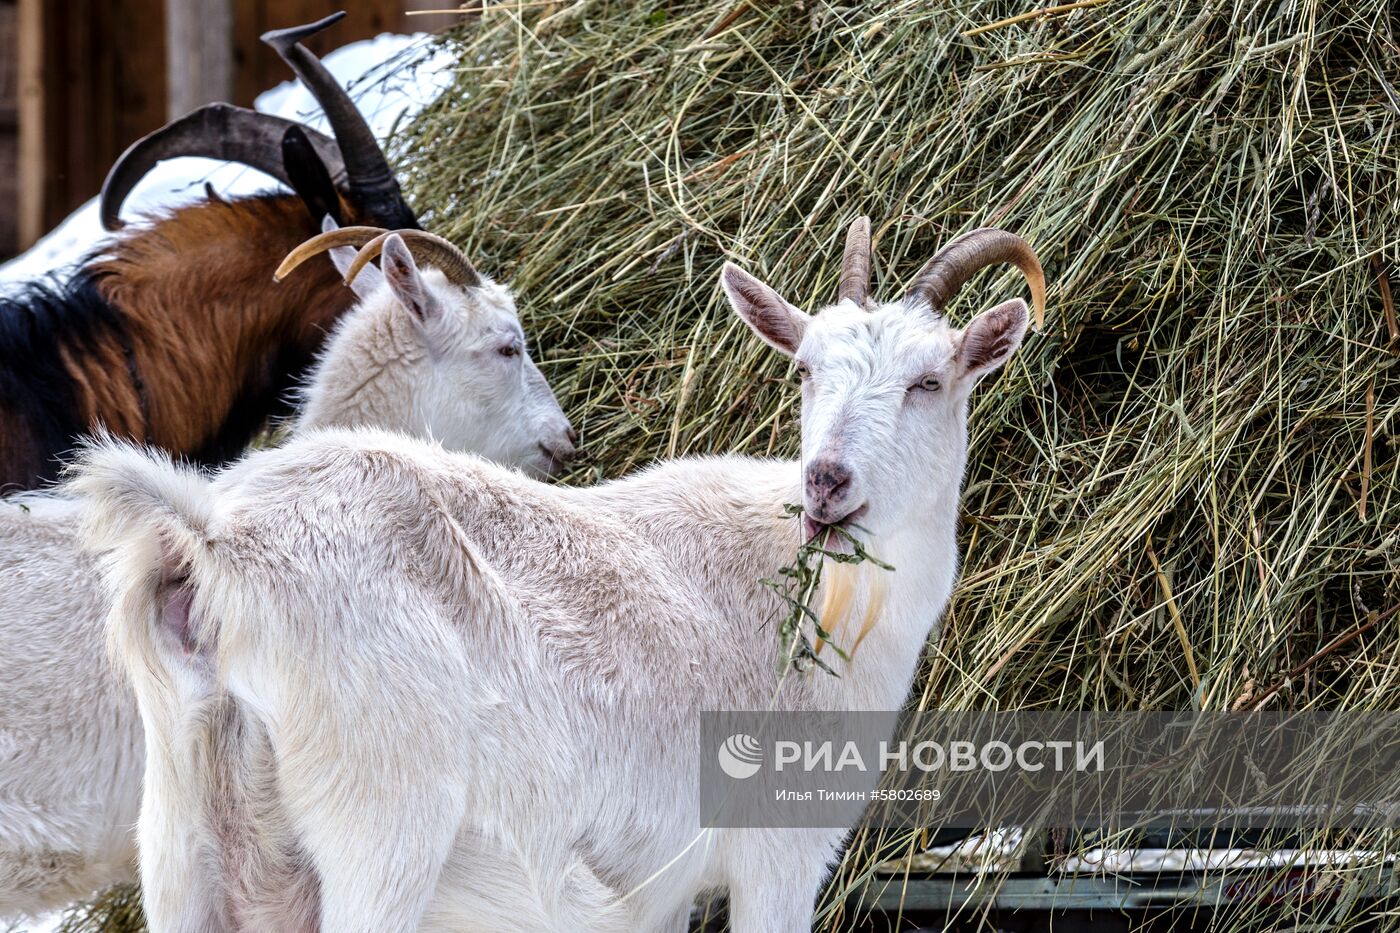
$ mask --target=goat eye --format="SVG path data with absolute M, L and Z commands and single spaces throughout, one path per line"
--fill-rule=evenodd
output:
M 498 349 L 498 352 L 501 356 L 509 358 L 517 356 L 519 352 L 519 349 L 516 345 L 512 344 L 503 346 Z
M 941 389 L 941 382 L 937 377 L 931 376 L 926 376 L 911 388 L 919 389 L 924 391 L 933 392 L 937 391 Z
M 810 369 L 806 364 L 799 362 L 796 365 L 796 372 L 799 378 L 800 379 L 806 381 L 810 376 Z

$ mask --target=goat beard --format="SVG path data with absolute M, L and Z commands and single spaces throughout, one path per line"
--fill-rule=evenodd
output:
M 886 600 L 887 584 L 883 569 L 867 563 L 853 565 L 828 561 L 823 568 L 824 581 L 822 602 L 818 615 L 822 629 L 831 635 L 834 646 L 843 650 L 852 662 L 860 645 L 878 622 Z M 839 636 L 849 618 L 862 577 L 867 583 L 867 600 L 854 639 L 846 647 Z M 819 638 L 815 650 L 819 655 L 825 642 Z

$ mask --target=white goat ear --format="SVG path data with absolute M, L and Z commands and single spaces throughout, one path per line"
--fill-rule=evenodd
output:
M 436 298 L 429 292 L 411 253 L 401 237 L 393 235 L 385 240 L 380 260 L 382 273 L 390 289 L 402 305 L 421 321 L 425 321 L 437 313 L 438 305 Z
M 802 341 L 810 316 L 789 303 L 768 286 L 736 266 L 726 262 L 722 270 L 721 281 L 728 300 L 735 311 L 762 340 L 789 357 L 795 354 Z
M 993 371 L 1005 363 L 1020 346 L 1028 325 L 1029 315 L 1027 305 L 1022 299 L 1016 298 L 1001 303 L 975 317 L 963 331 L 957 352 L 957 361 L 964 375 L 977 377 Z
M 378 267 L 368 263 L 362 270 L 351 285 L 352 292 L 359 298 L 363 299 L 378 289 L 386 281 Z M 334 248 L 329 251 L 332 262 L 342 277 L 346 275 L 356 255 L 356 248 L 346 246 Z M 340 228 L 330 215 L 326 215 L 322 222 L 322 232 L 329 232 Z

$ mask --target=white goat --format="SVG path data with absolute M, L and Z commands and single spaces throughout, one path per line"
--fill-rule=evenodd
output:
M 802 379 L 802 461 L 724 457 L 675 460 L 591 489 L 547 487 L 495 466 L 383 432 L 312 432 L 276 451 L 257 453 L 211 480 L 131 447 L 110 443 L 90 452 L 75 485 L 92 499 L 93 541 L 109 555 L 106 572 L 117 596 L 109 626 L 114 650 L 133 678 L 151 741 L 139 831 L 146 912 L 156 932 L 233 930 L 438 931 L 683 930 L 698 892 L 727 888 L 733 929 L 742 933 L 804 930 L 843 830 L 700 829 L 697 711 L 707 709 L 897 709 L 906 696 L 920 654 L 950 594 L 957 566 L 955 535 L 972 387 L 1016 351 L 1028 322 L 1025 302 L 1010 299 L 955 330 L 938 312 L 975 270 L 996 261 L 1016 262 L 1043 303 L 1041 267 L 1023 240 L 998 230 L 975 231 L 940 250 L 903 299 L 876 307 L 867 302 L 868 221 L 852 227 L 840 302 L 813 318 L 737 267 L 725 266 L 722 284 L 734 309 L 764 341 L 797 360 Z M 879 621 L 849 663 L 833 658 L 840 675 L 776 676 L 778 598 L 759 582 L 793 561 L 800 536 L 783 505 L 802 501 L 809 536 L 858 519 L 879 555 L 893 563 Z M 859 579 L 852 605 L 860 613 L 873 587 Z
M 112 883 L 134 879 L 134 833 L 145 753 L 135 697 L 108 663 L 102 627 L 109 607 L 92 559 L 79 552 L 80 502 L 53 496 L 32 495 L 0 502 L 0 715 L 0 917 L 50 910 Z M 436 438 L 449 448 L 478 452 L 544 474 L 573 455 L 574 434 L 541 374 L 528 357 L 510 292 L 483 278 L 467 289 L 452 285 L 438 269 L 420 270 L 400 239 L 384 244 L 384 273 L 369 265 L 353 284 L 361 302 L 344 316 L 309 378 L 297 431 L 327 426 L 376 425 Z M 331 256 L 344 272 L 355 258 L 355 250 L 341 246 Z M 363 242 L 364 236 L 343 233 L 329 242 Z M 452 257 L 429 249 L 430 257 L 453 267 Z M 308 253 L 328 244 L 319 237 Z
M 344 316 L 328 344 L 303 405 L 298 427 L 371 426 L 439 440 L 447 447 L 476 454 L 539 475 L 549 475 L 574 457 L 576 436 L 545 379 L 528 354 L 511 291 L 477 272 L 463 255 L 447 241 L 413 229 L 391 233 L 368 227 L 337 228 L 328 216 L 323 233 L 292 252 L 277 273 L 280 278 L 310 257 L 327 250 L 362 300 L 354 313 Z M 420 273 L 404 239 L 438 267 Z M 382 251 L 382 273 L 367 263 Z M 351 245 L 364 247 L 357 257 Z

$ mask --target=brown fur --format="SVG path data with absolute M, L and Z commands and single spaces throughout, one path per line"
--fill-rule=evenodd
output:
M 270 411 L 236 411 L 240 402 L 269 407 L 266 392 L 285 393 L 286 383 L 310 362 L 332 324 L 353 302 L 330 262 L 311 264 L 279 285 L 271 275 L 287 252 L 320 230 L 303 203 L 293 195 L 227 202 L 216 199 L 177 211 L 159 222 L 120 239 L 108 255 L 93 265 L 102 295 L 124 314 L 137 373 L 144 384 L 145 406 L 135 390 L 123 349 L 110 337 L 97 352 L 67 361 L 77 383 L 82 416 L 89 425 L 106 424 L 111 430 L 195 459 L 217 459 L 226 447 L 243 447 Z M 249 425 L 242 430 L 230 425 L 231 418 Z
M 58 463 L 84 435 L 103 428 L 118 436 L 157 445 L 180 457 L 202 463 L 218 463 L 236 457 L 271 415 L 284 411 L 288 392 L 314 358 L 330 328 L 354 300 L 329 262 L 308 264 L 280 285 L 271 276 L 286 253 L 320 229 L 300 198 L 284 194 L 229 201 L 213 198 L 132 227 L 74 276 L 96 293 L 84 306 L 64 306 L 61 292 L 51 294 L 46 311 L 9 303 L 9 333 L 23 335 L 45 313 L 56 333 L 49 358 L 16 350 L 31 372 L 17 379 L 21 398 L 0 398 L 0 492 L 31 488 L 55 477 Z M 354 210 L 341 203 L 341 212 L 353 221 Z

